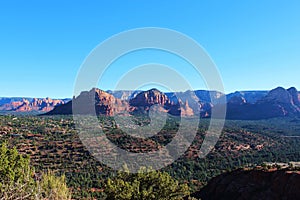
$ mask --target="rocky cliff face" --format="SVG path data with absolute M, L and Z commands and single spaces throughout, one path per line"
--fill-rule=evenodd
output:
M 292 88 L 291 88 L 287 90 L 281 87 L 279 87 L 270 91 L 259 103 L 270 103 L 287 104 L 293 104 L 293 99 L 289 91 L 292 91 Z
M 295 88 L 291 88 L 287 90 L 281 87 L 279 87 L 270 91 L 266 96 L 254 103 L 248 103 L 240 98 L 243 98 L 236 96 L 228 100 L 227 109 L 227 119 L 244 119 L 251 120 L 271 118 L 275 117 L 296 116 L 300 116 L 300 105 L 298 97 L 298 92 Z
M 189 105 L 188 101 L 185 101 L 184 105 L 181 107 L 181 115 L 184 116 L 193 116 L 195 114 L 194 111 Z
M 141 92 L 137 94 L 129 100 L 129 104 L 132 112 L 142 113 L 149 110 L 151 106 L 155 105 L 159 105 L 160 107 L 159 111 L 163 112 L 167 112 L 172 115 L 191 116 L 195 115 L 199 111 L 201 106 L 198 99 L 192 91 L 188 91 L 184 93 L 173 93 L 168 95 L 156 89 L 149 89 L 151 90 Z
M 238 170 L 232 172 L 220 175 L 210 180 L 208 184 L 199 192 L 194 193 L 192 196 L 199 198 L 203 200 L 280 200 L 284 199 L 289 200 L 299 199 L 300 195 L 300 171 L 292 171 L 282 170 L 274 171 L 252 170 Z
M 93 89 L 87 92 L 82 92 L 79 96 L 75 98 L 70 102 L 64 105 L 57 106 L 51 111 L 46 114 L 52 115 L 57 114 L 72 114 L 72 107 L 76 106 L 76 114 L 91 114 L 96 112 L 98 114 L 108 116 L 112 116 L 116 114 L 124 113 L 139 114 L 146 114 L 153 105 L 160 105 L 156 108 L 161 112 L 167 112 L 170 114 L 174 115 L 191 116 L 195 114 L 197 110 L 200 110 L 200 104 L 197 106 L 193 105 L 193 107 L 190 106 L 190 102 L 188 99 L 182 98 L 186 101 L 182 101 L 181 99 L 174 101 L 170 100 L 167 95 L 163 93 L 156 89 L 153 89 L 146 91 L 141 92 L 135 95 L 134 97 L 127 100 L 123 100 L 115 97 L 113 95 L 99 89 Z M 94 104 L 94 108 L 92 105 L 89 104 Z
M 98 115 L 112 116 L 117 113 L 130 109 L 129 105 L 126 101 L 119 99 L 116 98 L 112 95 L 102 90 L 95 88 L 91 89 L 93 90 L 82 92 L 78 97 L 74 98 L 68 103 L 63 105 L 57 106 L 51 111 L 46 114 L 51 115 L 67 115 L 72 114 L 73 105 L 76 109 L 76 114 L 91 114 L 95 113 Z
M 270 91 L 237 91 L 233 93 L 231 93 L 226 95 L 227 99 L 228 100 L 229 100 L 234 97 L 241 97 L 245 99 L 247 103 L 253 104 L 265 97 L 268 93 Z
M 129 100 L 133 98 L 142 91 L 138 90 L 135 91 L 131 90 L 121 90 L 113 91 L 110 90 L 106 91 L 106 92 L 114 96 L 115 98 L 123 100 Z
M 292 87 L 287 90 L 289 93 L 291 97 L 291 100 L 294 105 L 299 107 L 300 106 L 300 102 L 299 97 L 300 97 L 299 93 L 295 87 Z
M 230 99 L 229 99 L 228 103 L 231 104 L 238 105 L 242 105 L 247 103 L 246 99 L 244 97 L 240 96 L 234 96 Z
M 134 98 L 130 100 L 130 105 L 135 106 L 145 106 L 143 107 L 151 106 L 155 104 L 164 105 L 170 104 L 170 102 L 167 96 L 163 93 L 156 89 L 152 89 L 147 91 L 141 92 Z

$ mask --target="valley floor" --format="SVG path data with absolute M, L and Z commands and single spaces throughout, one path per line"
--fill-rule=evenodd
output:
M 275 118 L 270 120 L 248 121 L 227 120 L 222 134 L 214 149 L 204 158 L 199 158 L 198 154 L 209 123 L 209 119 L 205 119 L 201 120 L 197 134 L 190 148 L 175 162 L 162 170 L 169 173 L 173 177 L 179 181 L 188 183 L 193 193 L 201 188 L 210 180 L 217 175 L 243 167 L 254 167 L 266 163 L 287 163 L 291 161 L 295 161 L 294 165 L 299 165 L 300 157 L 300 120 L 292 118 Z M 66 174 L 68 187 L 72 189 L 74 198 L 95 198 L 102 199 L 105 195 L 105 191 L 104 184 L 108 177 L 114 176 L 116 172 L 98 161 L 93 157 L 82 143 L 76 131 L 72 116 L 20 116 L 4 115 L 0 117 L 0 142 L 7 141 L 10 147 L 16 147 L 18 151 L 31 157 L 31 165 L 35 167 L 36 171 L 43 171 L 50 169 L 59 174 Z M 142 141 L 138 138 L 130 137 L 117 128 L 112 118 L 108 117 L 99 118 L 99 122 L 105 129 L 106 136 L 113 142 L 122 148 L 127 149 L 133 152 L 145 152 L 154 148 L 158 148 L 170 142 L 178 129 L 178 121 L 174 120 L 170 120 L 164 128 L 158 135 Z M 147 123 L 147 119 L 140 119 L 142 123 Z

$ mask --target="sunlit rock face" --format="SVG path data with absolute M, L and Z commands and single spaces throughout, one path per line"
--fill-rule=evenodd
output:
M 50 111 L 56 106 L 64 104 L 70 100 L 66 99 L 61 99 L 41 98 L 22 98 L 22 99 L 15 101 L 12 100 L 11 102 L 0 105 L 0 110 L 6 111 L 23 112 L 29 112 L 33 111 L 42 112 L 48 112 Z
M 147 114 L 153 105 L 160 105 L 155 107 L 159 112 L 166 112 L 172 115 L 181 116 L 190 116 L 211 117 L 212 110 L 217 110 L 227 103 L 227 109 L 226 118 L 230 119 L 247 120 L 268 119 L 268 118 L 292 116 L 300 116 L 300 109 L 299 92 L 294 88 L 285 89 L 280 86 L 268 92 L 262 91 L 237 92 L 226 95 L 213 91 L 190 91 L 174 93 L 164 93 L 156 89 L 152 89 L 145 91 L 134 92 L 130 91 L 123 92 L 119 91 L 115 92 L 109 91 L 108 92 L 95 88 L 89 91 L 82 92 L 79 96 L 75 98 L 70 102 L 62 104 L 46 99 L 42 101 L 33 99 L 32 103 L 28 102 L 24 102 L 23 110 L 28 110 L 30 106 L 36 108 L 41 104 L 45 106 L 45 109 L 50 109 L 52 105 L 57 104 L 54 109 L 47 113 L 51 115 L 56 114 L 72 114 L 72 103 L 76 103 L 78 109 L 76 114 L 84 114 L 95 113 L 98 115 L 113 116 L 121 113 L 125 115 L 136 114 Z M 227 101 L 223 101 L 226 96 Z M 16 107 L 21 105 L 16 103 Z M 122 98 L 117 98 L 117 96 Z

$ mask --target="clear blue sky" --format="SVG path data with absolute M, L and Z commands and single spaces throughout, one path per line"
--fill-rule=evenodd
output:
M 226 92 L 231 92 L 237 90 L 260 90 L 271 89 L 278 86 L 288 87 L 294 86 L 300 89 L 300 1 L 253 0 L 217 1 L 202 1 L 190 0 L 184 1 L 168 0 L 164 1 L 160 0 L 100 1 L 60 1 L 56 0 L 42 1 L 0 1 L 0 62 L 1 70 L 0 87 L 1 85 L 0 96 L 65 97 L 71 97 L 76 76 L 82 62 L 92 49 L 102 41 L 115 34 L 130 29 L 144 27 L 162 27 L 177 30 L 193 38 L 205 48 L 218 67 L 223 79 Z M 102 89 L 111 89 L 115 84 L 114 79 L 108 78 Z M 199 89 L 204 89 L 199 83 L 199 87 L 192 85 Z M 151 57 L 155 63 L 155 56 Z

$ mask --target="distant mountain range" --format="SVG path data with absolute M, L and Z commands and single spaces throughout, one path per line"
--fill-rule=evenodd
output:
M 72 99 L 57 99 L 53 100 L 49 98 L 42 99 L 32 98 L 0 98 L 0 110 L 5 111 L 26 112 L 31 111 L 44 112 L 48 115 L 63 115 L 72 114 L 73 103 L 77 108 L 77 114 L 88 114 L 95 111 L 99 115 L 111 116 L 115 115 L 147 114 L 154 104 L 156 110 L 174 115 L 190 116 L 197 115 L 201 117 L 210 117 L 213 109 L 217 109 L 222 106 L 222 102 L 227 104 L 227 119 L 251 120 L 264 119 L 276 117 L 295 116 L 300 116 L 300 94 L 294 87 L 287 89 L 279 87 L 269 91 L 239 91 L 232 93 L 226 95 L 220 92 L 214 91 L 201 90 L 171 93 L 164 93 L 156 89 L 144 91 L 105 91 L 95 88 L 89 91 L 82 92 L 80 95 Z M 89 102 L 95 104 L 89 106 Z
M 272 90 L 265 95 L 258 99 L 253 103 L 249 103 L 244 96 L 234 96 L 228 100 L 227 107 L 227 118 L 230 119 L 252 119 L 250 120 L 262 119 L 278 117 L 293 116 L 300 116 L 300 97 L 299 93 L 296 89 L 292 87 L 287 90 L 281 87 Z
M 0 111 L 11 112 L 48 112 L 52 110 L 55 106 L 63 104 L 71 100 L 72 99 L 61 99 L 41 98 L 34 98 L 14 97 L 10 98 L 6 97 L 0 97 Z

